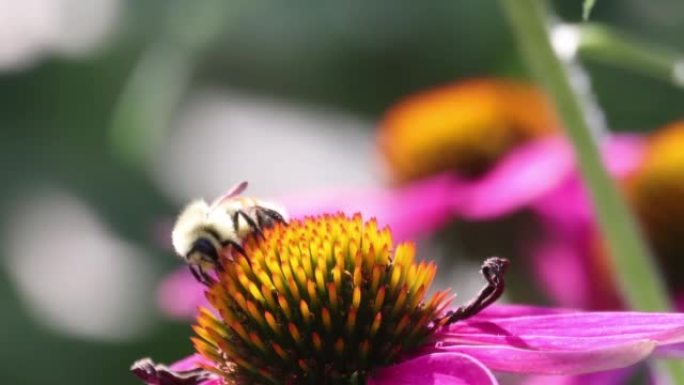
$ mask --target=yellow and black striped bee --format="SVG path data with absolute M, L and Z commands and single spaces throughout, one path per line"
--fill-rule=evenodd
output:
M 241 244 L 243 239 L 250 234 L 261 234 L 262 229 L 268 228 L 277 223 L 286 223 L 287 217 L 283 209 L 271 203 L 240 195 L 247 187 L 247 182 L 242 182 L 231 189 L 225 194 L 209 204 L 203 200 L 196 200 L 187 205 L 177 218 L 172 234 L 172 241 L 175 251 L 186 260 L 193 275 L 199 282 L 209 285 L 214 281 L 209 272 L 214 269 L 222 269 L 221 262 L 221 256 L 226 248 L 231 248 L 240 253 L 244 254 Z

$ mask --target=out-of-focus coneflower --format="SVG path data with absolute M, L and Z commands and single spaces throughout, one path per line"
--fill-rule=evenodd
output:
M 684 122 L 677 122 L 661 128 L 648 137 L 623 137 L 621 146 L 607 147 L 604 155 L 615 177 L 619 179 L 645 231 L 654 253 L 658 258 L 669 285 L 674 293 L 681 293 L 684 289 L 684 261 L 681 257 L 684 253 Z M 548 293 L 561 305 L 597 309 L 616 308 L 620 306 L 616 287 L 613 283 L 610 263 L 596 227 L 590 204 L 578 175 L 563 186 L 535 204 L 549 234 L 533 255 L 539 278 L 549 289 Z M 602 282 L 601 296 L 593 287 L 598 282 Z M 566 269 L 557 269 L 559 263 L 575 267 Z M 574 288 L 571 293 L 567 288 L 569 284 Z
M 394 182 L 403 183 L 446 171 L 452 171 L 464 176 L 478 176 L 488 170 L 508 152 L 523 143 L 557 132 L 558 124 L 552 109 L 540 90 L 528 84 L 504 79 L 485 78 L 462 82 L 440 87 L 410 96 L 389 109 L 382 120 L 379 133 L 379 143 Z
M 678 309 L 684 310 L 684 244 L 684 122 L 677 122 L 657 130 L 648 137 L 634 136 L 620 138 L 622 145 L 608 148 L 604 155 L 614 175 L 620 182 L 636 212 L 673 295 Z M 613 275 L 611 262 L 597 228 L 587 196 L 578 176 L 574 176 L 566 185 L 537 203 L 536 208 L 545 224 L 546 237 L 540 237 L 540 243 L 533 246 L 532 255 L 537 278 L 546 288 L 545 292 L 559 305 L 596 309 L 620 309 L 623 305 Z M 632 370 L 604 372 L 600 377 L 594 375 L 551 379 L 543 378 L 525 385 L 541 383 L 551 385 L 600 385 L 626 384 Z
M 225 256 L 216 281 L 206 292 L 211 308 L 201 310 L 194 327 L 194 345 L 199 355 L 168 368 L 146 359 L 134 364 L 132 371 L 149 385 L 271 384 L 276 385 L 310 384 L 427 385 L 490 385 L 498 383 L 491 371 L 505 371 L 519 373 L 566 374 L 593 372 L 629 366 L 662 349 L 670 355 L 684 356 L 684 314 L 619 312 L 607 313 L 587 313 L 516 306 L 490 306 L 498 297 L 504 288 L 503 275 L 508 261 L 497 258 L 486 260 L 482 272 L 487 284 L 475 299 L 454 310 L 447 310 L 451 300 L 448 290 L 427 295 L 437 267 L 432 263 L 415 261 L 415 248 L 409 243 L 394 245 L 389 228 L 379 229 L 374 219 L 365 223 L 358 214 L 351 218 L 339 214 L 311 217 L 276 226 L 244 242 L 245 255 L 235 252 Z

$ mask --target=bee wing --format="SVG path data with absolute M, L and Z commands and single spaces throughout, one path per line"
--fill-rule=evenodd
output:
M 242 182 L 234 186 L 224 194 L 213 201 L 211 205 L 212 209 L 216 207 L 226 200 L 227 200 L 239 195 L 244 192 L 248 185 L 248 181 L 242 181 Z

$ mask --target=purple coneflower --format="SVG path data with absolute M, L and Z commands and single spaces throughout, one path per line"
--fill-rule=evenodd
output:
M 675 297 L 675 304 L 678 309 L 684 309 L 684 293 L 681 256 L 684 249 L 682 240 L 684 220 L 684 123 L 678 122 L 658 130 L 649 136 L 622 136 L 615 138 L 614 145 L 605 148 L 604 156 L 611 172 L 619 181 L 646 232 L 654 253 L 663 268 L 670 289 Z M 540 238 L 538 243 L 530 248 L 537 278 L 551 299 L 560 305 L 593 309 L 619 309 L 624 306 L 613 277 L 612 268 L 605 246 L 600 238 L 587 195 L 579 176 L 575 175 L 556 191 L 537 202 L 534 206 L 545 226 L 546 235 Z M 552 380 L 545 378 L 529 384 L 568 385 L 593 385 L 626 384 L 634 370 L 618 370 L 590 376 L 556 378 Z M 652 373 L 652 379 L 658 383 L 663 379 L 656 373 Z
M 684 173 L 684 122 L 678 122 L 660 129 L 650 136 L 633 136 L 617 138 L 620 145 L 608 147 L 604 155 L 614 175 L 619 181 L 639 219 L 655 254 L 663 268 L 669 286 L 674 294 L 684 294 L 684 266 L 680 257 L 684 251 Z M 540 237 L 540 244 L 534 246 L 533 259 L 538 278 L 548 288 L 548 292 L 557 303 L 564 306 L 599 309 L 621 308 L 621 302 L 615 285 L 612 281 L 612 271 L 605 246 L 600 238 L 587 195 L 579 178 L 576 174 L 567 183 L 533 205 L 545 225 L 548 237 Z M 564 264 L 563 274 L 559 274 L 558 264 Z M 570 285 L 577 290 L 568 291 L 566 286 Z
M 249 237 L 244 244 L 245 255 L 233 253 L 225 258 L 217 282 L 205 290 L 211 308 L 201 309 L 196 319 L 194 345 L 198 354 L 167 368 L 146 359 L 135 363 L 133 372 L 150 385 L 290 384 L 406 384 L 473 385 L 498 384 L 493 371 L 533 374 L 578 374 L 626 367 L 662 351 L 670 356 L 684 356 L 684 314 L 620 312 L 590 313 L 519 306 L 491 306 L 503 289 L 503 274 L 507 261 L 496 258 L 486 261 L 482 271 L 487 284 L 477 297 L 462 307 L 448 311 L 451 299 L 447 290 L 427 296 L 436 268 L 433 263 L 414 261 L 415 248 L 409 243 L 394 245 L 389 228 L 379 229 L 374 219 L 364 223 L 359 215 L 351 218 L 338 214 L 310 217 L 264 231 L 263 237 Z

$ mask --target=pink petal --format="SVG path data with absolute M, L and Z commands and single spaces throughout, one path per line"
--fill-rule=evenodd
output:
M 390 366 L 376 370 L 367 381 L 367 385 L 498 385 L 497 381 L 491 372 L 484 365 L 473 358 L 463 354 L 455 353 L 437 353 L 421 356 Z
M 392 230 L 393 237 L 398 240 L 412 240 L 434 231 L 453 218 L 455 205 L 461 195 L 461 185 L 452 174 L 441 174 L 418 181 L 406 186 L 395 188 L 353 189 L 317 192 L 286 197 L 276 200 L 286 208 L 292 218 L 342 211 L 348 214 L 359 212 L 366 218 L 376 217 L 381 226 L 388 225 Z
M 646 137 L 639 134 L 616 134 L 608 138 L 603 144 L 601 149 L 603 159 L 609 172 L 614 176 L 618 178 L 623 178 L 635 170 L 641 163 L 643 158 L 646 142 Z
M 199 355 L 192 355 L 177 362 L 169 367 L 162 364 L 157 364 L 149 358 L 144 358 L 137 361 L 131 366 L 131 373 L 148 385 L 179 385 L 183 384 L 190 385 L 219 385 L 222 383 L 219 377 L 215 374 L 200 367 L 200 364 L 207 361 Z
M 509 335 L 520 336 L 524 335 L 570 337 L 598 337 L 613 336 L 620 340 L 633 337 L 640 338 L 647 336 L 663 344 L 684 342 L 684 313 L 611 312 L 582 312 L 576 311 L 557 314 L 523 316 L 481 321 L 477 316 L 449 327 L 448 332 L 466 336 L 470 334 L 490 333 L 494 332 L 499 333 L 504 332 Z
M 511 304 L 493 304 L 485 309 L 477 315 L 477 320 L 480 321 L 505 318 L 538 315 L 546 315 L 559 314 L 571 312 L 576 312 L 576 310 L 548 307 L 531 306 Z
M 623 369 L 613 370 L 573 376 L 528 376 L 518 385 L 624 385 L 629 378 L 635 373 L 635 367 L 629 367 Z
M 439 341 L 434 347 L 427 347 L 426 352 L 444 351 L 458 352 L 473 356 L 491 369 L 523 373 L 550 374 L 577 374 L 629 366 L 647 357 L 658 346 L 666 346 L 684 343 L 684 314 L 621 312 L 567 312 L 556 314 L 496 318 L 492 317 L 476 317 L 451 326 L 437 336 Z
M 588 303 L 591 299 L 589 292 L 588 277 L 583 256 L 578 254 L 585 250 L 580 248 L 581 243 L 564 238 L 548 239 L 540 244 L 535 246 L 530 254 L 533 259 L 533 270 L 538 281 L 546 289 L 544 293 L 556 303 L 562 306 L 584 308 L 589 308 Z
M 553 218 L 541 215 L 539 219 L 545 233 L 534 243 L 526 246 L 528 250 L 526 254 L 530 256 L 532 269 L 537 282 L 542 286 L 546 295 L 560 306 L 587 309 L 620 309 L 622 303 L 618 291 L 612 286 L 612 282 L 607 278 L 597 279 L 600 262 L 589 258 L 596 258 L 592 237 L 597 230 L 590 223 L 578 218 L 575 224 L 568 220 L 569 215 L 564 219 L 557 217 Z
M 467 191 L 459 211 L 463 217 L 477 219 L 486 219 L 504 215 L 529 204 L 552 191 L 565 181 L 572 174 L 574 167 L 573 154 L 566 141 L 559 137 L 554 137 L 546 139 L 535 141 L 520 147 L 500 161 L 498 165 L 480 180 L 473 182 Z
M 563 182 L 558 184 L 556 189 L 550 190 L 545 195 L 541 195 L 532 203 L 536 210 L 559 221 L 563 220 L 568 221 L 578 220 L 588 222 L 593 222 L 593 211 L 589 197 L 578 170 L 573 165 L 573 170 L 567 173 L 567 177 Z M 610 174 L 618 179 L 624 178 L 637 168 L 643 157 L 645 140 L 643 136 L 631 134 L 619 134 L 605 139 L 602 145 L 602 156 Z
M 195 369 L 200 367 L 199 363 L 209 363 L 205 358 L 198 354 L 194 354 L 175 362 L 169 366 L 171 370 L 180 371 L 185 371 Z
M 625 367 L 637 363 L 650 355 L 656 345 L 656 341 L 643 340 L 599 348 L 581 348 L 577 350 L 548 350 L 544 351 L 516 348 L 509 346 L 479 346 L 467 345 L 450 347 L 447 351 L 460 352 L 472 356 L 481 361 L 492 370 L 522 373 L 551 374 L 579 374 Z
M 185 371 L 195 369 L 200 367 L 199 363 L 210 363 L 207 359 L 198 354 L 193 354 L 170 365 L 170 368 L 177 371 Z M 213 376 L 214 378 L 209 379 L 200 383 L 199 385 L 221 385 L 221 380 L 217 376 Z
M 170 274 L 164 279 L 160 285 L 157 292 L 157 302 L 164 313 L 176 318 L 183 319 L 196 316 L 198 306 L 207 306 L 207 301 L 204 294 L 205 287 L 197 282 L 185 266 Z

